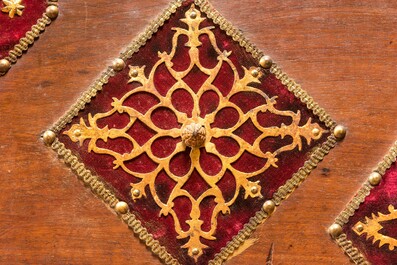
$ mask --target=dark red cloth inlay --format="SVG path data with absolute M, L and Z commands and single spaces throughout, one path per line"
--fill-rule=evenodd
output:
M 148 189 L 146 191 L 147 197 L 133 202 L 130 194 L 131 184 L 139 181 L 121 169 L 113 170 L 113 157 L 88 152 L 88 140 L 81 146 L 62 133 L 68 131 L 73 124 L 79 123 L 82 117 L 88 125 L 87 115 L 106 112 L 111 109 L 112 97 L 120 98 L 127 92 L 137 87 L 136 83 L 128 84 L 128 66 L 108 82 L 92 101 L 58 135 L 59 139 L 91 170 L 103 179 L 114 191 L 119 199 L 128 202 L 131 210 L 154 237 L 182 264 L 196 264 L 182 247 L 188 240 L 178 240 L 172 217 L 159 216 L 160 209 L 153 200 Z M 278 168 L 271 167 L 262 174 L 250 179 L 252 181 L 260 180 L 263 198 L 252 198 L 244 199 L 244 193 L 242 189 L 235 204 L 231 206 L 231 214 L 219 214 L 215 241 L 202 239 L 203 243 L 209 246 L 198 260 L 197 264 L 207 264 L 243 227 L 256 212 L 260 210 L 265 200 L 270 199 L 275 191 L 289 179 L 304 164 L 313 148 L 323 143 L 330 133 L 325 133 L 323 137 L 308 146 L 304 139 L 301 152 L 296 147 L 293 151 L 281 153 L 278 157 Z M 169 53 L 171 49 L 172 27 L 187 28 L 181 21 L 193 1 L 185 1 L 183 5 L 136 54 L 126 61 L 127 65 L 145 66 L 146 76 L 158 59 L 158 51 Z M 258 87 L 270 97 L 278 96 L 276 108 L 282 110 L 300 111 L 303 123 L 311 119 L 325 129 L 325 125 L 273 75 L 269 74 L 262 79 Z M 253 66 L 258 66 L 258 62 L 208 18 L 201 26 L 215 26 L 214 32 L 220 49 L 232 51 L 230 58 L 236 66 L 240 75 L 243 75 L 243 66 L 248 69 Z M 152 116 L 152 121 L 159 127 L 166 129 L 180 127 L 175 116 L 170 109 L 164 107 L 157 110 Z M 128 100 L 128 105 L 143 113 L 159 102 L 157 98 L 149 94 L 139 93 Z M 265 103 L 262 98 L 246 92 L 234 97 L 230 100 L 235 103 L 245 112 Z M 190 167 L 189 147 L 187 151 L 177 154 L 170 162 L 172 172 L 177 175 L 184 175 Z M 193 100 L 190 95 L 181 90 L 172 95 L 172 103 L 177 110 L 191 115 Z M 165 157 L 173 151 L 180 138 L 173 139 L 169 137 L 156 141 L 151 148 L 154 154 L 159 157 Z M 166 201 L 175 184 L 162 170 L 156 180 L 156 189 L 160 199 Z M 163 96 L 175 82 L 166 69 L 159 67 L 155 77 L 155 86 Z M 200 48 L 200 60 L 205 67 L 214 67 L 217 61 L 208 39 L 204 36 L 200 39 L 203 44 Z M 202 148 L 201 156 L 204 172 L 213 175 L 218 172 L 222 162 L 218 157 L 207 153 Z M 239 149 L 239 144 L 231 138 L 223 137 L 212 140 L 223 155 L 233 156 Z M 208 184 L 202 180 L 198 172 L 194 171 L 184 188 L 190 191 L 194 197 L 198 197 L 206 189 Z M 130 129 L 129 134 L 141 145 L 148 141 L 155 132 L 139 122 Z M 217 109 L 219 99 L 216 93 L 208 92 L 203 94 L 199 104 L 203 116 Z M 263 161 L 248 153 L 242 156 L 234 167 L 254 171 L 263 165 Z M 147 156 L 143 155 L 129 162 L 128 167 L 143 173 L 152 171 L 156 166 Z M 231 71 L 228 67 L 222 67 L 219 76 L 213 81 L 223 95 L 227 95 L 231 88 L 229 75 Z M 291 122 L 288 118 L 261 113 L 257 119 L 262 126 L 280 126 Z M 231 172 L 227 171 L 218 185 L 222 189 L 225 199 L 233 196 L 236 184 Z M 188 220 L 191 206 L 188 200 L 178 198 L 175 202 L 175 208 L 183 228 L 187 228 L 183 220 Z M 132 146 L 126 141 L 115 139 L 106 143 L 97 141 L 97 145 L 122 153 L 131 152 Z M 233 110 L 224 109 L 218 113 L 215 124 L 220 128 L 229 124 L 235 124 L 238 117 Z M 287 137 L 283 138 L 265 138 L 260 149 L 272 152 L 292 141 Z M 249 142 L 260 134 L 249 120 L 234 133 Z M 209 221 L 215 204 L 212 198 L 207 198 L 201 205 L 201 211 L 204 231 L 210 227 Z M 116 114 L 101 123 L 100 127 L 123 128 L 128 122 L 128 115 Z M 189 65 L 189 59 L 186 48 L 180 48 L 174 58 L 174 69 L 183 70 Z M 187 76 L 185 81 L 196 91 L 207 78 L 205 74 L 193 69 L 191 76 Z M 181 36 L 178 47 L 183 47 L 187 39 Z
M 392 205 L 397 209 L 397 164 L 393 163 L 390 169 L 388 169 L 379 185 L 372 189 L 370 195 L 366 197 L 365 201 L 361 204 L 359 208 L 352 217 L 350 217 L 349 221 L 343 228 L 344 233 L 346 233 L 348 239 L 352 241 L 354 246 L 360 250 L 371 264 L 382 265 L 396 264 L 397 260 L 397 254 L 396 249 L 392 251 L 389 250 L 388 245 L 384 245 L 379 248 L 379 241 L 374 244 L 372 244 L 373 237 L 368 240 L 366 238 L 366 233 L 360 236 L 355 233 L 352 229 L 357 222 L 361 222 L 364 223 L 366 217 L 372 218 L 371 217 L 373 213 L 377 215 L 379 211 L 384 214 L 389 214 L 388 206 Z M 379 231 L 382 234 L 397 239 L 397 220 L 391 220 L 391 221 L 380 223 L 384 228 Z
M 2 12 L 0 11 L 0 60 L 8 56 L 8 52 L 13 49 L 14 46 L 19 43 L 20 39 L 25 36 L 26 32 L 31 30 L 32 26 L 36 24 L 38 19 L 41 18 L 46 9 L 47 5 L 47 0 L 24 0 L 20 3 L 25 7 L 21 16 L 16 15 L 12 18 L 9 17 L 8 13 Z M 0 8 L 1 10 L 4 6 L 2 1 L 0 1 Z

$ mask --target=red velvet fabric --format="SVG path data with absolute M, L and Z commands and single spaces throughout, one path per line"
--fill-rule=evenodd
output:
M 381 183 L 371 191 L 370 195 L 366 197 L 364 202 L 355 213 L 354 216 L 350 217 L 349 222 L 344 226 L 343 231 L 347 234 L 348 239 L 352 241 L 354 246 L 360 250 L 371 264 L 382 265 L 397 264 L 397 255 L 396 248 L 393 252 L 389 250 L 388 245 L 384 245 L 379 248 L 379 241 L 372 245 L 372 237 L 368 241 L 366 238 L 366 233 L 360 236 L 355 233 L 352 229 L 356 223 L 360 221 L 364 223 L 366 217 L 371 217 L 373 213 L 377 215 L 379 211 L 384 214 L 389 214 L 388 207 L 390 204 L 397 208 L 397 164 L 393 162 L 393 164 L 383 177 Z M 397 239 L 397 220 L 391 220 L 391 221 L 380 223 L 384 228 L 379 231 L 383 235 L 392 237 Z
M 15 15 L 13 19 L 8 16 L 8 13 L 0 12 L 0 59 L 1 59 L 7 56 L 9 51 L 12 50 L 15 45 L 19 43 L 19 39 L 25 36 L 26 32 L 30 30 L 32 26 L 36 24 L 38 19 L 42 17 L 42 15 L 45 11 L 47 6 L 47 1 L 43 0 L 25 0 L 21 3 L 25 6 L 22 16 Z M 0 10 L 3 6 L 3 4 L 0 4 Z
M 111 109 L 112 97 L 121 98 L 126 92 L 136 88 L 137 84 L 128 84 L 128 67 L 110 79 L 98 94 L 57 137 L 90 169 L 101 177 L 114 191 L 119 199 L 128 202 L 131 210 L 154 237 L 182 264 L 196 264 L 192 258 L 188 256 L 186 249 L 180 249 L 188 240 L 177 240 L 172 217 L 159 216 L 160 209 L 146 189 L 147 198 L 133 202 L 130 195 L 131 183 L 137 183 L 138 179 L 119 169 L 113 170 L 113 157 L 88 152 L 88 140 L 81 146 L 62 133 L 69 130 L 72 124 L 79 123 L 81 116 L 88 124 L 87 115 L 105 112 Z M 256 212 L 260 210 L 265 200 L 270 199 L 275 191 L 289 179 L 307 160 L 310 152 L 314 147 L 324 142 L 329 134 L 325 134 L 322 138 L 308 146 L 304 139 L 301 152 L 296 149 L 278 155 L 278 168 L 271 167 L 263 173 L 249 180 L 253 181 L 260 180 L 263 198 L 245 198 L 242 189 L 236 203 L 231 206 L 231 214 L 225 215 L 219 213 L 217 230 L 214 241 L 201 239 L 203 243 L 209 246 L 198 260 L 197 264 L 207 264 L 243 227 Z M 180 21 L 193 1 L 185 1 L 182 7 L 160 29 L 151 40 L 127 61 L 127 65 L 145 66 L 146 76 L 158 59 L 158 51 L 169 53 L 171 49 L 172 27 L 187 27 Z M 259 87 L 270 97 L 278 96 L 276 108 L 284 110 L 300 111 L 303 124 L 310 118 L 326 129 L 325 125 L 273 75 L 269 74 L 261 80 Z M 241 77 L 244 67 L 258 66 L 258 62 L 210 20 L 206 19 L 201 26 L 215 26 L 214 32 L 220 49 L 232 51 L 230 58 L 236 66 Z M 158 109 L 152 116 L 152 121 L 159 127 L 166 129 L 181 127 L 171 109 L 164 107 Z M 248 92 L 243 92 L 230 99 L 245 112 L 265 103 L 264 99 Z M 143 113 L 159 102 L 157 98 L 147 93 L 139 93 L 125 103 Z M 172 102 L 176 109 L 191 116 L 194 101 L 189 94 L 180 89 L 172 95 Z M 151 147 L 154 154 L 159 157 L 167 157 L 174 149 L 180 138 L 163 137 L 155 142 Z M 184 175 L 190 167 L 189 148 L 170 159 L 171 171 L 177 175 Z M 200 162 L 206 174 L 215 175 L 220 171 L 222 161 L 216 156 L 206 153 L 205 149 L 201 148 Z M 264 165 L 264 161 L 247 152 L 232 166 L 245 172 L 255 171 Z M 207 37 L 201 37 L 200 60 L 205 67 L 214 67 L 217 61 L 216 56 Z M 166 69 L 159 67 L 154 77 L 157 90 L 164 96 L 175 82 Z M 218 112 L 213 127 L 228 128 L 236 123 L 239 118 L 235 110 L 226 108 Z M 156 180 L 156 190 L 161 200 L 166 201 L 175 184 L 163 170 Z M 199 101 L 202 117 L 218 109 L 219 99 L 215 92 L 206 92 Z M 201 178 L 198 172 L 194 171 L 184 188 L 197 198 L 209 185 Z M 221 154 L 232 156 L 239 150 L 239 143 L 230 138 L 223 137 L 212 140 Z M 150 172 L 157 166 L 145 154 L 130 161 L 128 167 L 137 172 Z M 174 58 L 174 69 L 185 70 L 190 62 L 185 45 L 186 39 L 182 37 L 178 40 L 180 48 Z M 148 141 L 154 132 L 139 121 L 128 131 L 141 145 Z M 230 67 L 224 66 L 214 82 L 223 95 L 227 95 L 231 88 Z M 188 229 L 184 220 L 188 220 L 191 206 L 187 199 L 179 198 L 175 201 L 175 208 L 183 228 Z M 218 184 L 221 188 L 226 200 L 233 196 L 236 184 L 231 172 L 227 171 Z M 250 120 L 234 132 L 248 142 L 252 142 L 260 133 Z M 288 118 L 261 113 L 257 119 L 262 126 L 280 126 L 291 122 Z M 208 198 L 200 205 L 204 231 L 210 228 L 209 220 L 215 205 L 213 198 Z M 133 146 L 126 141 L 117 139 L 96 144 L 123 153 L 130 152 Z M 273 151 L 292 141 L 288 137 L 284 139 L 278 138 L 266 138 L 259 147 L 265 151 Z M 101 127 L 107 125 L 111 128 L 122 128 L 128 123 L 128 117 L 124 114 L 117 114 L 101 121 Z M 185 80 L 196 92 L 208 77 L 196 68 Z
M 12 50 L 15 45 L 19 43 L 20 38 L 24 37 L 26 33 L 30 30 L 32 26 L 36 24 L 38 19 L 42 17 L 42 15 L 45 11 L 47 6 L 47 0 L 23 0 L 21 4 L 25 6 L 22 16 L 15 15 L 13 18 L 10 18 L 8 14 L 0 11 L 0 59 L 5 58 L 10 50 Z M 0 1 L 0 9 L 4 7 L 3 1 Z

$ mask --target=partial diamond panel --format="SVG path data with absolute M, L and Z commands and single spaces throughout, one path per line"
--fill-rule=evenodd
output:
M 28 49 L 28 48 L 45 28 L 58 14 L 57 1 L 55 0 L 0 0 L 0 76 L 5 74 L 11 66 L 11 64 L 16 62 L 18 57 L 22 56 L 22 53 Z
M 397 152 L 397 142 L 389 153 L 379 165 L 377 169 L 369 176 L 368 180 L 354 198 L 336 220 L 336 224 L 333 225 L 334 229 L 339 226 L 341 230 L 333 236 L 349 257 L 357 264 L 371 264 L 382 265 L 395 264 L 397 257 L 396 251 L 397 247 L 397 166 L 396 162 Z M 352 209 L 358 209 L 353 212 Z

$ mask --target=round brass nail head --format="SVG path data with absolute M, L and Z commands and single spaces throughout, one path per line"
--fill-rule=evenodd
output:
M 0 72 L 3 73 L 7 72 L 11 67 L 11 63 L 7 60 L 5 59 L 1 59 L 0 62 Z
M 334 129 L 334 133 L 335 137 L 339 140 L 343 140 L 345 138 L 346 134 L 346 127 L 345 127 L 341 125 L 337 125 Z
M 377 172 L 372 172 L 369 177 L 368 179 L 369 183 L 373 186 L 377 186 L 380 182 L 382 178 L 382 176 Z
M 263 204 L 263 208 L 265 212 L 269 215 L 270 215 L 275 211 L 275 207 L 276 207 L 274 202 L 272 200 L 268 200 Z
M 251 71 L 251 75 L 254 77 L 258 77 L 259 75 L 259 71 L 256 69 L 255 69 Z
M 362 232 L 364 229 L 363 225 L 359 224 L 361 225 L 357 225 L 356 228 L 356 229 L 358 232 Z
M 317 137 L 320 133 L 320 130 L 318 128 L 314 128 L 312 131 L 312 134 Z
M 137 70 L 132 70 L 134 71 L 130 71 L 132 72 L 130 73 L 132 77 L 137 77 L 139 73 L 138 72 Z
M 125 68 L 125 64 L 124 60 L 123 60 L 119 58 L 118 58 L 114 60 L 112 64 L 112 66 L 113 70 L 118 71 L 120 71 L 124 69 Z
M 49 6 L 48 6 L 46 10 L 46 14 L 50 19 L 54 19 L 58 16 L 59 12 L 59 10 L 57 6 L 53 5 Z
M 133 191 L 133 196 L 135 197 L 139 197 L 141 193 L 140 190 L 136 189 L 134 190 Z
M 195 19 L 197 17 L 197 13 L 193 11 L 193 12 L 190 13 L 190 17 L 191 19 Z
M 116 204 L 115 209 L 116 211 L 121 214 L 126 214 L 128 212 L 129 208 L 129 207 L 127 203 L 123 201 L 120 201 Z
M 75 137 L 80 137 L 81 135 L 81 131 L 78 129 L 76 129 L 73 133 Z
M 47 130 L 49 131 L 44 132 L 43 136 L 42 136 L 44 143 L 48 146 L 50 146 L 54 141 L 56 137 L 56 135 L 53 131 Z
M 328 231 L 330 235 L 334 238 L 336 238 L 340 235 L 342 234 L 342 227 L 338 224 L 333 224 L 329 227 Z
M 273 63 L 272 59 L 268 56 L 266 55 L 262 57 L 259 62 L 262 67 L 266 69 L 272 68 L 271 67 Z
M 256 194 L 258 192 L 258 188 L 254 186 L 254 187 L 251 188 L 251 190 L 252 194 Z
M 199 254 L 199 249 L 197 248 L 193 248 L 192 250 L 192 254 L 195 256 Z

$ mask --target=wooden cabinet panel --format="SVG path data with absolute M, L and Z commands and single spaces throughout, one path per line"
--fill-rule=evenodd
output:
M 213 0 L 212 4 L 262 50 L 268 54 L 318 102 L 339 123 L 348 127 L 348 135 L 311 174 L 307 179 L 253 235 L 257 242 L 241 254 L 231 260 L 226 264 L 264 264 L 271 244 L 274 243 L 274 264 L 350 264 L 349 260 L 327 234 L 326 230 L 397 138 L 397 89 L 395 81 L 397 54 L 397 3 L 391 0 L 371 1 L 338 0 L 304 1 Z M 159 13 L 167 6 L 168 0 L 150 1 L 85 1 L 60 1 L 60 15 L 33 46 L 6 75 L 0 78 L 0 264 L 161 264 L 134 236 L 132 232 L 79 182 L 75 176 L 40 141 L 40 134 L 60 117 L 123 48 Z

